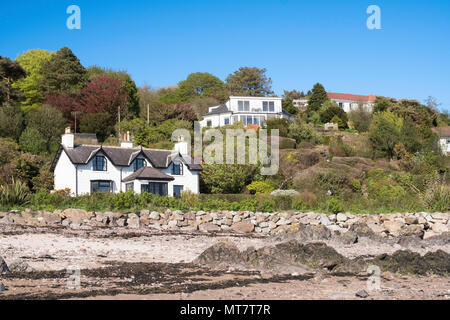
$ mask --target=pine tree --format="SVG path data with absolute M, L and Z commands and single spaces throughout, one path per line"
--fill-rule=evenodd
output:
M 325 101 L 329 100 L 329 99 L 325 90 L 325 89 L 322 84 L 318 83 L 316 83 L 312 89 L 312 93 L 309 99 L 308 103 L 307 112 L 310 114 L 319 110 Z

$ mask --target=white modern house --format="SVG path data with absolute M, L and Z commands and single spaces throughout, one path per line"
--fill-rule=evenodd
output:
M 74 145 L 74 134 L 70 133 L 70 129 L 66 129 L 66 133 L 62 137 L 62 142 L 52 164 L 51 168 L 54 174 L 54 190 L 70 189 L 70 193 L 75 196 L 89 194 L 96 192 L 105 192 L 118 193 L 132 190 L 137 193 L 148 192 L 165 196 L 180 197 L 182 192 L 188 190 L 196 194 L 199 194 L 199 174 L 202 169 L 201 164 L 196 164 L 188 154 L 189 143 L 181 141 L 175 144 L 174 151 L 150 149 L 134 146 L 129 137 L 118 147 L 95 145 Z
M 368 111 L 372 111 L 376 100 L 376 96 L 372 94 L 368 95 L 359 95 L 343 93 L 339 93 L 327 92 L 327 95 L 329 99 L 337 103 L 347 113 L 358 108 L 359 104 Z M 293 104 L 301 110 L 305 110 L 308 104 L 308 98 L 303 98 L 301 99 L 293 100 Z
M 447 127 L 438 127 L 433 129 L 433 133 L 434 132 L 438 135 L 439 139 L 439 145 L 443 154 L 446 155 L 450 155 L 450 126 L 445 126 Z
M 282 109 L 282 98 L 270 97 L 244 97 L 232 96 L 223 104 L 209 108 L 209 112 L 205 115 L 200 123 L 201 127 L 219 127 L 236 123 L 237 122 L 242 122 L 244 126 L 253 125 L 257 125 L 262 126 L 268 119 L 283 118 L 293 120 L 293 115 L 287 112 Z

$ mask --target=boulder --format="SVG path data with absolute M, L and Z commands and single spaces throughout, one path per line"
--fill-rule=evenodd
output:
M 252 233 L 255 227 L 253 223 L 247 222 L 243 221 L 245 222 L 238 222 L 233 224 L 232 226 L 232 230 L 238 233 Z
M 338 213 L 336 217 L 337 221 L 339 222 L 343 222 L 347 221 L 348 217 L 344 214 L 342 213 Z
M 204 223 L 199 225 L 199 230 L 205 232 L 217 232 L 222 230 L 221 227 L 218 226 L 212 223 Z
M 140 228 L 140 220 L 139 216 L 133 213 L 132 213 L 128 215 L 127 223 L 129 228 L 133 228 L 136 229 Z
M 72 222 L 73 223 L 81 224 L 85 220 L 89 220 L 92 216 L 93 218 L 93 214 L 92 212 L 88 212 L 84 210 L 80 209 L 67 209 L 63 211 L 62 215 L 68 220 Z
M 331 224 L 330 220 L 329 219 L 326 215 L 322 215 L 324 216 L 321 216 L 320 221 L 321 224 L 325 226 L 327 226 Z
M 10 270 L 4 259 L 0 256 L 0 274 L 9 273 L 10 271 Z
M 431 228 L 432 231 L 436 233 L 442 233 L 447 232 L 449 231 L 447 225 L 446 225 L 442 223 L 435 223 Z
M 4 216 L 1 220 L 0 218 L 0 224 L 14 224 L 14 219 L 9 215 Z
M 419 223 L 419 218 L 414 216 L 409 216 L 405 218 L 405 222 L 410 225 L 415 225 Z
M 369 295 L 365 290 L 361 290 L 359 291 L 355 294 L 356 296 L 361 298 L 365 298 L 369 297 Z
M 404 226 L 400 232 L 400 234 L 403 236 L 422 236 L 424 231 L 423 230 L 423 226 L 418 224 L 412 224 Z
M 9 268 L 10 271 L 13 272 L 26 272 L 26 273 L 35 271 L 27 262 L 21 259 L 17 260 L 16 260 L 10 263 Z
M 385 222 L 384 220 L 383 226 L 389 233 L 394 234 L 398 234 L 401 230 L 404 225 L 404 223 L 397 221 L 386 220 Z
M 5 290 L 6 292 L 6 288 L 2 282 L 0 282 L 0 293 L 4 292 Z
M 41 215 L 45 224 L 50 225 L 58 225 L 61 223 L 62 219 L 60 215 L 56 213 L 50 212 L 42 212 Z

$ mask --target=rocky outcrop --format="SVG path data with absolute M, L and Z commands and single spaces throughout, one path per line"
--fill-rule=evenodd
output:
M 6 263 L 4 259 L 0 256 L 0 274 L 2 274 L 9 273 L 10 271 L 7 264 Z
M 313 240 L 327 240 L 338 235 L 344 243 L 353 243 L 365 237 L 374 239 L 400 237 L 418 237 L 422 239 L 432 239 L 442 235 L 448 235 L 450 224 L 450 213 L 424 213 L 362 214 L 339 213 L 330 215 L 312 212 L 289 212 L 271 213 L 240 211 L 184 212 L 177 210 L 168 210 L 160 212 L 145 210 L 130 213 L 110 212 L 90 212 L 80 209 L 55 210 L 54 212 L 26 210 L 19 212 L 0 212 L 0 224 L 6 225 L 15 224 L 43 227 L 68 227 L 76 229 L 86 229 L 100 227 L 125 227 L 135 229 L 147 228 L 161 230 L 171 230 L 213 232 L 232 232 L 236 233 L 280 236 L 284 239 Z
M 229 241 L 220 242 L 207 249 L 194 260 L 195 264 L 204 265 L 215 268 L 221 268 L 232 267 L 270 271 L 280 273 L 291 273 L 293 269 L 310 270 L 326 270 L 333 273 L 346 274 L 366 274 L 368 267 L 374 265 L 379 267 L 384 272 L 391 272 L 403 274 L 433 275 L 450 275 L 450 255 L 442 250 L 427 253 L 423 256 L 410 250 L 397 251 L 391 255 L 384 254 L 371 259 L 361 256 L 354 259 L 346 258 L 331 247 L 319 242 L 304 244 L 295 240 L 257 249 L 251 248 L 241 252 L 234 244 Z

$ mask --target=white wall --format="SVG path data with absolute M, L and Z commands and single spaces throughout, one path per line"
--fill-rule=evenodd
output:
M 57 164 L 54 171 L 54 190 L 63 190 L 70 187 L 70 192 L 75 195 L 76 189 L 76 171 L 75 166 L 70 160 L 65 151 L 62 151 L 61 155 Z

